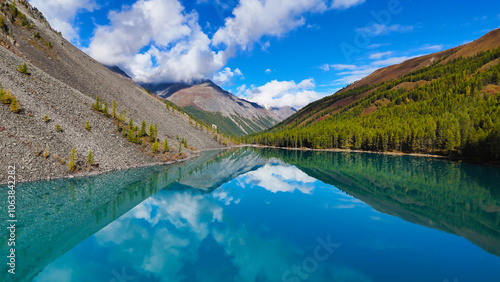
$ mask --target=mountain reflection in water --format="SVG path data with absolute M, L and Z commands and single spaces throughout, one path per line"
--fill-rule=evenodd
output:
M 86 178 L 22 184 L 18 186 L 19 204 L 19 217 L 23 219 L 18 231 L 18 280 L 53 281 L 107 281 L 131 278 L 136 281 L 311 281 L 452 281 L 456 277 L 460 281 L 496 281 L 500 275 L 500 193 L 495 182 L 500 175 L 499 169 L 418 157 L 354 153 L 297 151 L 246 148 L 223 152 L 209 152 L 188 163 L 134 170 Z M 321 254 L 329 254 L 324 261 L 315 258 L 315 250 L 320 247 Z M 322 245 L 328 241 L 335 246 L 331 253 Z

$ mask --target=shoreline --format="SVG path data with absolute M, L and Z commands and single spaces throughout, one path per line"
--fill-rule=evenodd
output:
M 256 148 L 263 148 L 278 149 L 294 151 L 305 151 L 328 152 L 364 153 L 389 155 L 394 156 L 405 156 L 422 157 L 447 160 L 461 163 L 461 162 L 479 165 L 495 167 L 500 167 L 500 164 L 494 164 L 482 163 L 440 155 L 417 153 L 391 152 L 368 151 L 360 150 L 340 149 L 336 148 L 328 149 L 294 148 L 261 145 L 251 144 L 243 144 L 241 145 L 235 145 L 226 147 L 197 150 L 194 154 L 184 159 L 165 162 L 157 162 L 139 165 L 134 165 L 101 171 L 82 172 L 82 173 L 51 177 L 42 177 L 37 179 L 16 181 L 16 183 L 22 183 L 63 179 L 69 179 L 94 176 L 132 169 L 157 166 L 168 165 L 185 162 L 193 159 L 199 157 L 199 153 L 209 151 L 221 151 L 247 147 Z M 7 185 L 8 181 L 4 182 L 0 182 L 0 186 Z
M 47 181 L 63 179 L 68 179 L 88 177 L 100 175 L 121 171 L 129 170 L 139 168 L 167 165 L 185 162 L 194 159 L 198 157 L 200 152 L 210 151 L 225 150 L 241 147 L 242 146 L 230 146 L 232 147 L 215 148 L 198 150 L 193 153 L 194 154 L 183 159 L 165 162 L 157 162 L 138 165 L 134 165 L 99 171 L 83 172 L 75 174 L 71 174 L 62 176 L 46 177 L 41 177 L 37 179 L 23 180 L 16 180 L 16 185 L 19 183 L 25 183 L 41 181 Z M 7 186 L 8 182 L 7 180 L 4 182 L 0 182 L 0 186 Z
M 259 145 L 250 144 L 246 147 L 264 148 L 281 149 L 285 150 L 304 151 L 332 152 L 366 153 L 377 154 L 391 155 L 396 156 L 401 156 L 405 155 L 409 156 L 422 157 L 434 158 L 443 159 L 454 160 L 447 156 L 430 154 L 416 153 L 392 152 L 370 151 L 360 150 L 340 149 L 336 148 L 328 149 L 322 149 L 300 148 L 278 147 L 275 146 Z
M 261 145 L 249 144 L 248 147 L 263 148 L 281 149 L 286 150 L 307 151 L 330 152 L 364 153 L 389 155 L 396 156 L 403 156 L 424 157 L 436 159 L 440 159 L 447 160 L 452 162 L 472 164 L 477 165 L 500 168 L 500 163 L 486 163 L 468 159 L 463 158 L 459 158 L 451 156 L 438 155 L 434 154 L 413 153 L 395 152 L 367 151 L 361 150 L 340 149 L 336 148 L 328 149 L 321 149 L 301 148 L 297 148 L 281 147 Z

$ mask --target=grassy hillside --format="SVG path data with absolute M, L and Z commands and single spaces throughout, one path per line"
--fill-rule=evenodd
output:
M 309 105 L 277 126 L 261 134 L 246 137 L 246 142 L 286 147 L 332 148 L 432 153 L 451 155 L 482 161 L 500 162 L 500 59 L 500 48 L 483 52 L 471 57 L 458 57 L 451 60 L 446 56 L 427 66 L 403 75 L 398 78 L 372 85 L 367 85 L 345 90 Z

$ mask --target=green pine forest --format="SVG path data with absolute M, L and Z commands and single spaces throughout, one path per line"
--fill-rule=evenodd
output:
M 278 125 L 266 131 L 244 137 L 244 142 L 281 147 L 327 149 L 333 148 L 374 151 L 387 151 L 437 154 L 483 162 L 500 162 L 500 97 L 499 93 L 500 75 L 500 48 L 480 53 L 473 57 L 466 58 L 460 57 L 444 63 L 445 58 L 435 62 L 431 65 L 405 75 L 397 79 L 375 85 L 365 86 L 339 92 L 311 104 Z M 331 108 L 334 103 L 347 97 L 353 97 L 365 93 L 369 94 L 344 107 Z M 405 82 L 413 87 L 396 87 Z

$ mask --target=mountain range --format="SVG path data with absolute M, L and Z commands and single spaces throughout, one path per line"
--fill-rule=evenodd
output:
M 208 79 L 203 81 L 192 83 L 173 83 L 151 84 L 143 84 L 142 86 L 151 91 L 156 95 L 172 102 L 197 118 L 210 125 L 213 124 L 217 126 L 221 132 L 235 136 L 241 136 L 258 132 L 269 128 L 295 113 L 295 109 L 290 107 L 274 108 L 266 108 L 258 104 L 242 99 L 223 89 Z

